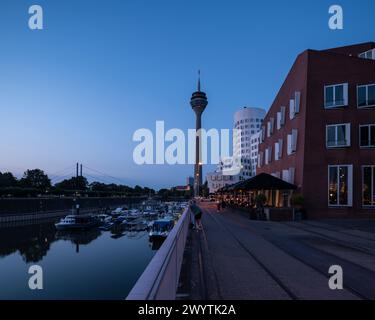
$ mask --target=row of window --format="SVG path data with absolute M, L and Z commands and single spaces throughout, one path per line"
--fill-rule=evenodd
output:
M 258 128 L 258 129 L 260 128 L 260 124 L 255 124 L 257 125 L 252 124 L 250 125 L 242 125 L 237 127 L 237 129 L 241 129 L 242 130 L 251 128 L 255 129 L 253 128 Z
M 240 120 L 236 122 L 235 121 L 234 127 L 238 127 L 241 124 L 246 123 L 250 123 L 248 122 L 252 123 L 253 122 L 260 123 L 264 120 L 261 118 L 255 118 L 257 119 L 251 118 L 248 118 Z
M 299 112 L 300 112 L 301 98 L 301 92 L 297 91 L 296 90 L 292 99 L 290 99 L 289 106 L 289 116 L 290 120 L 294 119 Z M 274 132 L 275 124 L 275 118 L 271 117 L 267 123 L 265 127 L 264 125 L 261 130 L 260 139 L 263 142 L 265 139 L 266 134 L 268 136 L 266 137 L 271 137 Z M 276 113 L 276 126 L 277 130 L 280 130 L 285 124 L 286 106 L 281 106 L 280 111 Z
M 231 181 L 235 178 L 231 175 L 227 175 L 217 174 L 213 174 L 215 175 L 210 175 L 208 176 L 211 181 Z
M 328 202 L 329 206 L 352 206 L 353 192 L 353 165 L 330 165 L 328 168 Z M 362 207 L 375 207 L 375 165 L 370 166 L 362 166 L 362 171 L 361 176 L 362 180 Z
M 297 150 L 298 131 L 297 129 L 293 129 L 291 133 L 287 135 L 287 155 L 289 155 L 294 154 Z M 258 153 L 258 167 L 264 166 L 263 165 L 263 164 L 267 165 L 272 162 L 273 158 L 272 156 L 273 148 L 272 146 L 268 146 L 264 151 L 264 155 L 262 151 Z M 282 158 L 283 152 L 283 139 L 279 139 L 274 145 L 274 152 L 275 150 L 274 157 L 275 161 L 279 160 Z
M 375 60 L 375 49 L 370 49 L 372 50 L 369 50 L 360 54 L 359 53 L 359 58 L 374 60 Z
M 348 83 L 341 84 L 329 85 L 324 87 L 324 106 L 328 109 L 348 106 Z M 375 107 L 375 84 L 369 84 L 365 85 L 357 85 L 357 107 L 362 108 Z M 301 92 L 296 91 L 294 94 L 294 98 L 290 100 L 289 109 L 289 118 L 293 120 L 300 111 L 301 97 Z M 275 122 L 275 118 L 271 117 L 265 126 L 262 127 L 260 139 L 263 142 L 266 136 L 271 137 L 274 132 Z M 276 127 L 279 131 L 285 124 L 286 107 L 282 106 L 276 116 Z
M 326 126 L 326 148 L 336 148 L 347 147 L 351 146 L 351 123 L 346 123 L 344 124 L 334 124 Z M 368 124 L 364 125 L 359 125 L 359 143 L 360 147 L 365 148 L 375 148 L 375 124 Z
M 324 87 L 324 104 L 325 108 L 333 108 L 344 107 L 348 106 L 348 83 L 342 84 L 329 85 Z M 375 107 L 375 84 L 369 84 L 365 85 L 357 85 L 357 107 L 362 108 Z
M 351 147 L 351 123 L 346 123 L 344 124 L 334 124 L 326 126 L 326 148 L 336 148 Z M 362 148 L 375 148 L 375 124 L 359 125 L 359 146 Z M 298 133 L 297 129 L 293 129 L 291 133 L 287 135 L 287 155 L 290 155 L 296 152 L 297 148 L 297 141 Z M 264 160 L 263 157 L 263 152 L 258 153 L 258 165 L 259 167 L 263 165 L 263 160 L 266 165 L 273 161 L 272 152 L 273 148 L 270 146 L 265 149 Z M 279 139 L 274 145 L 274 158 L 276 161 L 282 158 L 283 150 L 283 139 Z
M 277 172 L 270 174 L 276 177 L 292 184 L 294 184 L 295 178 L 295 168 L 293 167 L 290 168 L 282 170 L 282 172 Z

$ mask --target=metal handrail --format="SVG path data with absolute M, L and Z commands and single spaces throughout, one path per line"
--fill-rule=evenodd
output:
M 129 300 L 139 299 L 144 300 L 152 300 L 156 299 L 159 291 L 161 282 L 166 274 L 165 271 L 172 261 L 172 255 L 176 251 L 178 240 L 180 240 L 184 229 L 190 220 L 190 212 L 187 207 L 177 224 L 173 229 L 161 247 L 150 262 L 145 270 L 132 289 L 127 298 Z M 153 276 L 154 278 L 151 284 L 146 280 L 153 273 L 152 268 L 157 264 L 157 260 L 163 255 L 165 255 L 161 264 L 158 269 L 157 273 Z M 178 283 L 172 282 L 177 285 L 173 290 L 177 290 Z M 165 251 L 168 245 L 167 251 L 165 254 Z M 180 276 L 177 274 L 176 279 Z

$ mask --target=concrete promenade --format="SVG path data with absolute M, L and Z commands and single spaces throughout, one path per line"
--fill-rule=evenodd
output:
M 204 231 L 191 230 L 185 251 L 178 296 L 183 299 L 254 299 L 258 300 L 269 299 L 375 299 L 375 220 L 363 221 L 311 221 L 282 223 L 250 220 L 245 213 L 229 209 L 219 212 L 212 203 L 202 203 Z M 329 275 L 328 270 L 331 265 L 339 265 L 343 268 L 344 290 L 331 290 L 328 285 Z

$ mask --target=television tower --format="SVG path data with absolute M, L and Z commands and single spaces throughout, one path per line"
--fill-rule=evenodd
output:
M 191 99 L 190 103 L 192 108 L 196 115 L 196 156 L 194 174 L 194 195 L 199 197 L 200 190 L 202 183 L 202 162 L 201 139 L 201 135 L 200 131 L 202 122 L 201 121 L 202 115 L 208 103 L 207 97 L 205 93 L 201 91 L 200 72 L 198 70 L 198 86 L 197 91 L 193 93 Z

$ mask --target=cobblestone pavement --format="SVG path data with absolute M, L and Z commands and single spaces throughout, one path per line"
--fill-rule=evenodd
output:
M 340 220 L 289 222 L 282 223 L 250 220 L 245 213 L 229 209 L 218 212 L 212 203 L 202 203 L 203 217 L 203 231 L 192 230 L 188 240 L 179 291 L 179 295 L 184 298 L 197 299 L 254 299 L 258 300 L 271 299 L 375 299 L 375 220 L 366 221 L 362 220 L 344 221 Z M 328 285 L 330 275 L 328 271 L 331 265 L 340 265 L 343 270 L 344 290 L 331 290 Z

